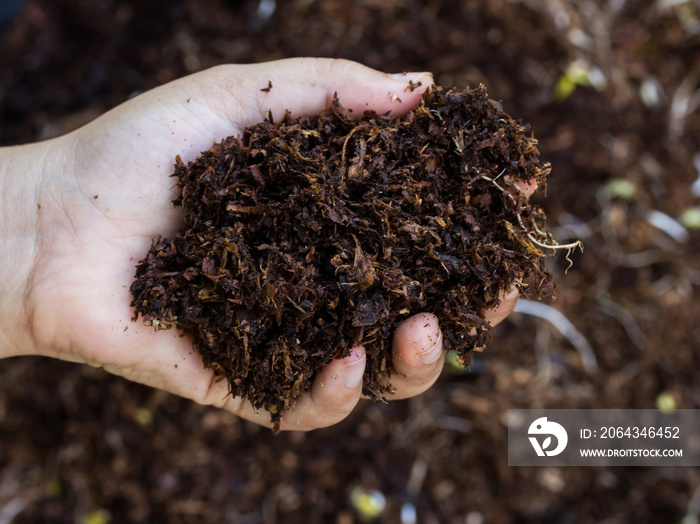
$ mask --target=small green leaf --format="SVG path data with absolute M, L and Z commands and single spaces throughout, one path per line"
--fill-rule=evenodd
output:
M 679 216 L 678 220 L 684 225 L 689 228 L 694 229 L 700 229 L 700 207 L 696 207 L 687 209 Z
M 559 79 L 556 84 L 554 90 L 554 98 L 559 101 L 562 101 L 566 99 L 572 94 L 576 86 L 566 75 L 562 75 Z
M 82 521 L 82 524 L 108 524 L 111 520 L 111 514 L 106 510 L 102 508 L 98 508 L 90 511 L 85 516 Z
M 447 354 L 445 359 L 450 373 L 456 375 L 463 375 L 469 373 L 466 367 L 458 361 L 457 357 L 458 353 L 454 350 L 450 350 Z
M 637 187 L 634 182 L 626 179 L 611 179 L 601 189 L 602 194 L 609 199 L 616 198 L 621 198 L 627 200 L 635 200 L 637 193 Z
M 656 401 L 656 406 L 659 411 L 664 412 L 670 412 L 676 409 L 677 405 L 674 396 L 669 392 L 664 391 L 657 396 Z
M 134 417 L 139 424 L 143 426 L 149 426 L 153 421 L 153 415 L 151 411 L 145 408 L 139 408 L 134 412 Z
M 352 490 L 350 494 L 351 501 L 353 506 L 361 520 L 365 522 L 370 522 L 375 520 L 383 513 L 386 503 L 386 498 L 381 492 L 374 490 L 368 491 L 359 486 L 355 486 Z
M 573 62 L 568 66 L 566 70 L 556 83 L 554 90 L 554 97 L 558 100 L 564 100 L 570 96 L 577 86 L 588 86 L 592 85 L 589 69 L 585 67 L 579 62 Z

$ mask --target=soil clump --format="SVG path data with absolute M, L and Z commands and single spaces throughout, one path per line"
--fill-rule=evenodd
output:
M 173 203 L 182 209 L 185 225 L 174 238 L 158 238 L 138 267 L 131 289 L 136 315 L 157 329 L 178 328 L 191 336 L 206 365 L 229 380 L 231 395 L 247 397 L 255 407 L 269 410 L 274 422 L 310 386 L 316 372 L 334 359 L 347 356 L 351 348 L 363 344 L 368 355 L 363 391 L 377 400 L 391 392 L 391 337 L 398 323 L 415 312 L 430 311 L 438 317 L 447 349 L 455 350 L 463 362 L 486 344 L 489 327 L 483 312 L 498 305 L 503 294 L 515 287 L 530 298 L 553 294 L 552 278 L 542 264 L 545 248 L 555 244 L 544 228 L 544 211 L 529 203 L 516 182 L 534 182 L 544 188 L 550 164 L 540 162 L 530 127 L 509 117 L 481 86 L 474 89 L 428 88 L 420 105 L 403 119 L 367 111 L 356 120 L 336 98 L 331 109 L 316 116 L 272 122 L 272 118 L 246 129 L 241 137 L 227 137 L 187 165 L 177 158 L 174 175 L 181 193 Z

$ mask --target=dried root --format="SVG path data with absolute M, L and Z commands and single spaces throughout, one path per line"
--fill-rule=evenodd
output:
M 569 262 L 564 274 L 574 265 L 571 256 L 574 250 L 578 247 L 583 253 L 583 243 L 579 240 L 571 243 L 561 244 L 552 238 L 551 235 L 543 231 L 533 219 L 529 227 L 524 224 L 520 212 L 518 212 L 517 217 L 520 227 L 526 231 L 527 237 L 533 244 L 541 248 L 555 251 L 566 250 L 565 259 Z M 501 192 L 516 206 L 520 205 L 512 194 L 500 185 L 497 181 L 506 171 L 505 167 L 494 179 L 487 176 L 482 176 L 481 178 L 492 183 Z M 535 235 L 536 234 L 550 243 L 544 242 L 538 239 Z M 522 190 L 516 185 L 515 187 L 522 195 Z

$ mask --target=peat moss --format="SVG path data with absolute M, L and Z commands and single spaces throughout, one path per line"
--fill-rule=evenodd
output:
M 331 110 L 314 117 L 266 121 L 247 128 L 241 137 L 227 137 L 187 165 L 177 158 L 174 172 L 181 194 L 173 203 L 182 209 L 185 225 L 174 238 L 158 238 L 138 267 L 131 289 L 136 316 L 158 329 L 177 327 L 192 337 L 205 365 L 229 380 L 231 394 L 245 396 L 258 408 L 268 409 L 274 422 L 311 384 L 315 373 L 330 361 L 348 355 L 351 348 L 362 343 L 367 351 L 364 392 L 379 399 L 391 391 L 391 337 L 398 323 L 412 314 L 427 310 L 438 316 L 446 347 L 457 351 L 464 361 L 485 344 L 490 326 L 483 319 L 484 311 L 498 305 L 501 295 L 515 286 L 528 297 L 552 293 L 553 284 L 543 265 L 542 246 L 553 242 L 544 229 L 544 213 L 521 194 L 515 181 L 535 181 L 543 188 L 550 166 L 541 162 L 530 129 L 507 115 L 482 87 L 463 90 L 431 87 L 417 108 L 401 119 L 369 112 L 354 120 L 336 99 Z

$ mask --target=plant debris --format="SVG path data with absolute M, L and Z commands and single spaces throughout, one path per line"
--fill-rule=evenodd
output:
M 188 165 L 176 158 L 175 174 L 181 193 L 173 203 L 184 211 L 184 228 L 173 238 L 158 238 L 138 267 L 131 289 L 135 314 L 157 329 L 176 327 L 192 336 L 205 364 L 229 381 L 231 395 L 247 397 L 255 407 L 270 411 L 274 423 L 312 383 L 315 373 L 334 359 L 344 358 L 354 346 L 363 345 L 368 353 L 363 392 L 379 400 L 391 392 L 392 334 L 397 325 L 411 314 L 427 310 L 438 316 L 445 344 L 467 362 L 471 351 L 484 348 L 490 326 L 483 318 L 485 311 L 498 305 L 503 294 L 514 287 L 529 297 L 553 294 L 552 278 L 543 266 L 544 247 L 559 248 L 544 228 L 545 214 L 522 194 L 515 182 L 530 181 L 544 188 L 550 167 L 539 160 L 536 142 L 527 126 L 509 117 L 481 86 L 473 89 L 428 88 L 420 105 L 401 119 L 369 112 L 354 121 L 336 98 L 331 109 L 316 116 L 272 122 L 272 118 L 247 128 L 241 137 L 227 137 Z

